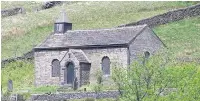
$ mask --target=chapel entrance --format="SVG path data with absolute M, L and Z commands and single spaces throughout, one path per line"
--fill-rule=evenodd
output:
M 71 62 L 69 62 L 66 66 L 66 70 L 68 71 L 65 71 L 65 79 L 64 79 L 66 83 L 67 81 L 67 84 L 72 84 L 74 79 L 74 73 L 75 75 L 74 70 L 74 64 Z

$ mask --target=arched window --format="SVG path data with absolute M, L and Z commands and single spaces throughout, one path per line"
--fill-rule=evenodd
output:
M 60 64 L 58 59 L 54 59 L 52 62 L 52 77 L 59 77 L 60 75 Z
M 103 75 L 110 75 L 110 61 L 109 57 L 106 56 L 102 58 L 102 69 Z

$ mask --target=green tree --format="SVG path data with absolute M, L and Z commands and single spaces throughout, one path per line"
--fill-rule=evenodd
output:
M 150 100 L 154 100 L 154 101 L 158 100 L 160 96 L 163 92 L 168 86 L 172 78 L 168 77 L 166 77 L 167 75 L 166 73 L 167 59 L 162 57 L 161 54 L 159 55 L 153 56 L 149 58 L 148 57 L 144 57 L 139 59 L 135 62 L 126 70 L 124 68 L 120 68 L 116 67 L 114 70 L 115 74 L 114 72 L 113 78 L 116 84 L 118 85 L 119 91 L 123 92 L 121 98 L 121 100 L 126 101 L 124 100 L 131 101 L 137 101 Z
M 123 101 L 199 101 L 200 99 L 200 64 L 198 63 L 185 63 L 179 62 L 174 59 L 171 59 L 167 58 L 162 54 L 157 54 L 149 58 L 144 58 L 146 57 L 141 58 L 136 61 L 127 69 L 116 67 L 115 67 L 113 75 L 113 79 L 118 87 L 118 89 L 121 93 L 121 95 L 120 99 Z

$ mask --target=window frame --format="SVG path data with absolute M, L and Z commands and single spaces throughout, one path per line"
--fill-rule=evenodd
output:
M 59 71 L 61 70 L 60 61 L 57 59 L 53 59 L 51 63 L 51 77 L 59 77 L 61 72 Z M 57 61 L 58 62 L 58 66 L 56 63 L 54 66 L 54 62 Z
M 104 56 L 101 60 L 101 69 L 103 76 L 107 76 L 106 77 L 111 75 L 111 62 L 109 57 L 108 56 Z M 104 65 L 103 60 L 105 59 L 107 58 L 109 62 L 109 65 L 108 63 L 109 66 L 105 66 L 110 68 L 107 70 L 109 70 L 109 74 L 105 73 L 108 72 L 102 69 L 105 68 L 104 66 L 103 68 L 103 63 Z

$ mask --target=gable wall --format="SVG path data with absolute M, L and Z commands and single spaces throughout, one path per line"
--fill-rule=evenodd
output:
M 101 70 L 101 65 L 102 59 L 104 56 L 108 56 L 110 60 L 111 63 L 110 66 L 111 69 L 110 70 L 112 76 L 112 68 L 117 66 L 118 67 L 127 67 L 127 62 L 128 64 L 127 59 L 128 61 L 127 56 L 127 48 L 105 48 L 103 49 L 83 49 L 84 52 L 88 58 L 91 62 L 90 77 L 90 83 L 95 83 L 97 82 L 96 75 L 98 70 Z
M 35 61 L 35 84 L 36 86 L 47 85 L 59 85 L 60 83 L 60 77 L 52 77 L 51 75 L 52 71 L 51 73 L 52 65 L 51 67 L 52 63 L 51 65 L 53 59 L 58 59 L 60 61 L 66 53 L 67 52 L 69 51 L 67 50 L 63 50 L 61 51 L 38 51 L 34 53 Z
M 150 56 L 151 55 L 156 52 L 159 48 L 163 46 L 162 42 L 158 39 L 158 38 L 153 32 L 150 28 L 147 27 L 141 34 L 137 37 L 136 38 L 130 45 L 129 47 L 130 55 L 130 63 L 131 63 L 136 59 L 138 55 L 140 55 L 144 56 L 144 52 L 146 51 L 150 52 Z

